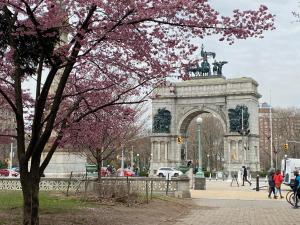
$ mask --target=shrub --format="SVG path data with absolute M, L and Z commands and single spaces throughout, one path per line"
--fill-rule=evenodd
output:
M 148 177 L 148 171 L 146 170 L 142 170 L 139 175 L 139 176 L 144 177 Z
M 267 173 L 268 175 L 267 171 L 258 171 L 260 172 L 255 172 L 257 173 L 253 174 L 254 176 L 259 175 L 259 177 L 266 177 Z
M 5 166 L 5 162 L 4 164 L 1 160 L 0 163 L 0 169 L 6 168 Z
M 210 172 L 208 171 L 204 171 L 204 175 L 205 177 L 209 177 L 210 176 Z

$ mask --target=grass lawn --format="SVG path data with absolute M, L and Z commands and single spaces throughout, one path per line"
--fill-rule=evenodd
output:
M 40 225 L 98 225 L 116 225 L 133 224 L 137 225 L 154 224 L 164 224 L 165 221 L 170 221 L 170 218 L 178 218 L 196 206 L 191 201 L 172 198 L 164 196 L 155 196 L 147 205 L 145 202 L 145 196 L 141 195 L 137 195 L 135 199 L 132 199 L 130 207 L 127 207 L 127 203 L 117 201 L 110 199 L 103 199 L 99 200 L 96 196 L 87 196 L 87 201 L 82 201 L 80 196 L 71 196 L 67 197 L 61 193 L 49 192 L 41 192 L 39 196 L 40 198 Z M 22 191 L 6 191 L 0 190 L 0 225 L 18 225 L 22 224 L 22 212 L 23 208 L 22 203 Z M 141 198 L 143 201 L 137 200 Z
M 64 195 L 52 192 L 40 192 L 39 198 L 40 202 L 40 214 L 58 214 L 65 213 L 78 210 L 83 207 L 95 206 L 94 204 L 81 201 L 77 198 L 64 196 Z M 14 215 L 13 218 L 15 221 L 14 222 L 20 221 L 20 225 L 22 220 L 23 201 L 22 192 L 20 191 L 6 191 L 0 190 L 0 225 L 5 224 L 10 224 L 5 215 L 12 214 Z
M 63 212 L 67 210 L 73 210 L 85 206 L 92 204 L 81 201 L 77 198 L 64 196 L 64 195 L 51 192 L 40 192 L 39 198 L 40 202 L 40 208 L 43 213 L 43 211 L 47 211 L 51 212 L 54 211 L 55 213 L 59 212 Z M 20 191 L 0 191 L 0 211 L 7 210 L 21 208 L 22 210 L 23 201 L 22 192 Z

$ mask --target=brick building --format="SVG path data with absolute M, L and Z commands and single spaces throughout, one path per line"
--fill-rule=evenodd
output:
M 271 108 L 267 103 L 263 103 L 259 109 L 259 124 L 260 146 L 260 156 L 261 168 L 267 170 L 270 168 L 271 142 L 271 133 L 270 118 L 272 118 L 272 143 L 273 165 L 280 168 L 280 162 L 286 153 L 289 157 L 293 157 L 300 158 L 300 144 L 296 142 L 300 141 L 300 110 L 296 108 Z M 283 146 L 287 141 L 289 146 L 288 150 L 284 150 Z

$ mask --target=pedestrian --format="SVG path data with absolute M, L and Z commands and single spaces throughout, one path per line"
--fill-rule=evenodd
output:
M 299 207 L 298 204 L 299 199 L 300 195 L 300 180 L 299 171 L 294 171 L 295 181 L 293 188 L 293 190 L 295 198 L 295 204 L 294 208 L 298 208 Z
M 247 175 L 247 170 L 245 166 L 241 167 L 243 168 L 243 182 L 242 186 L 244 186 L 244 183 L 245 181 L 249 183 L 251 187 L 251 183 L 252 184 L 249 180 L 248 182 Z
M 281 198 L 285 198 L 282 196 L 281 189 L 281 185 L 283 181 L 283 175 L 282 175 L 280 170 L 276 170 L 276 172 L 273 178 L 274 179 L 275 187 L 275 193 L 277 198 L 278 193 L 279 191 L 280 197 Z
M 274 177 L 275 171 L 273 168 L 269 170 L 268 178 L 269 190 L 268 198 L 271 198 L 271 193 L 273 193 L 274 197 L 275 200 L 277 198 L 275 192 L 275 186 Z

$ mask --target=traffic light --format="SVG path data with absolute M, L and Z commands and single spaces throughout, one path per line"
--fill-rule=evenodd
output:
M 183 142 L 183 137 L 179 137 L 181 136 L 177 137 L 177 142 L 180 144 L 184 143 Z
M 284 150 L 288 150 L 288 143 L 285 143 L 284 146 Z

